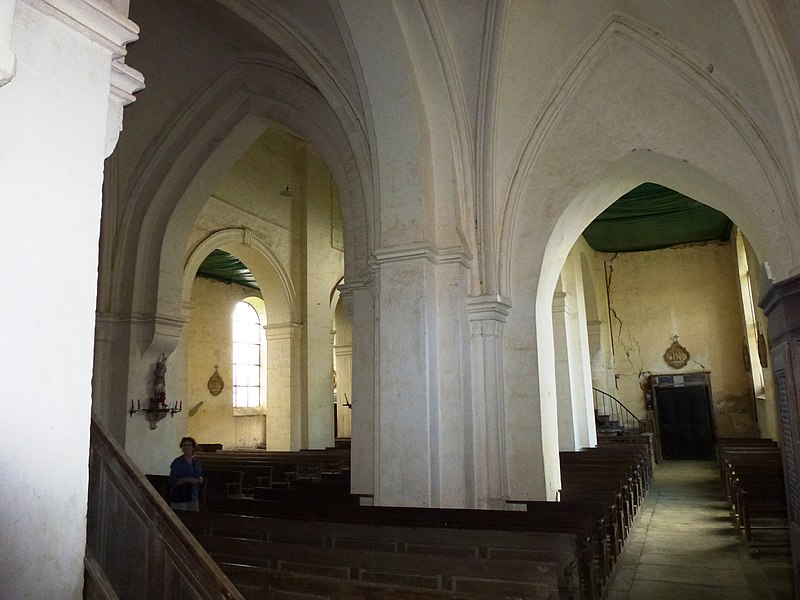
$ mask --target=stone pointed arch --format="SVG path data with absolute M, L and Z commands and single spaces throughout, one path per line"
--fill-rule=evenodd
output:
M 252 231 L 246 228 L 238 228 L 218 231 L 206 237 L 193 249 L 186 262 L 184 272 L 182 290 L 182 301 L 184 305 L 190 304 L 192 284 L 200 265 L 208 254 L 216 249 L 221 249 L 239 258 L 250 270 L 258 283 L 267 308 L 269 323 L 289 323 L 301 321 L 300 309 L 297 304 L 295 289 L 287 271 L 273 251 L 264 243 L 252 235 Z
M 343 215 L 347 270 L 358 272 L 365 271 L 371 227 L 359 165 L 369 161 L 350 146 L 346 135 L 331 107 L 312 85 L 289 70 L 268 62 L 253 59 L 235 64 L 210 85 L 151 146 L 136 168 L 130 184 L 123 193 L 128 199 L 124 222 L 129 225 L 121 234 L 116 254 L 118 262 L 114 270 L 120 273 L 137 273 L 133 281 L 125 282 L 107 302 L 118 310 L 179 314 L 177 300 L 181 292 L 165 279 L 180 280 L 184 264 L 182 245 L 187 229 L 198 213 L 216 183 L 246 149 L 273 123 L 287 128 L 312 145 L 328 166 L 339 191 Z
M 515 229 L 526 217 L 517 218 L 532 193 L 531 186 L 540 164 L 549 163 L 547 169 L 563 171 L 574 167 L 558 157 L 550 132 L 559 130 L 559 146 L 568 147 L 584 180 L 576 185 L 585 185 L 596 176 L 592 171 L 607 168 L 609 152 L 618 151 L 617 160 L 632 150 L 639 152 L 654 149 L 665 157 L 676 157 L 687 166 L 706 170 L 710 179 L 729 180 L 728 186 L 741 191 L 727 199 L 715 193 L 713 198 L 694 197 L 727 214 L 746 229 L 755 230 L 747 235 L 763 250 L 760 254 L 774 261 L 774 269 L 785 275 L 795 272 L 800 250 L 797 234 L 798 212 L 792 201 L 786 174 L 775 159 L 776 153 L 767 142 L 769 138 L 760 128 L 751 108 L 743 105 L 736 95 L 674 44 L 644 25 L 624 15 L 614 14 L 586 45 L 561 85 L 551 97 L 544 112 L 531 133 L 517 163 L 503 210 L 500 240 L 499 276 L 501 293 L 505 295 L 513 288 L 510 263 Z M 612 68 L 622 68 L 620 56 L 626 54 L 639 56 L 635 66 L 647 65 L 650 73 L 627 71 L 631 79 L 644 75 L 651 81 L 656 77 L 667 78 L 703 109 L 677 123 L 670 123 L 671 131 L 639 129 L 628 121 L 627 103 L 615 101 L 607 92 L 594 94 L 593 81 Z M 616 113 L 604 115 L 609 125 L 593 123 L 594 146 L 604 146 L 597 165 L 583 163 L 581 141 L 569 139 L 561 127 L 568 109 L 580 106 L 606 106 L 617 106 Z M 708 130 L 700 112 L 710 115 L 726 130 L 713 141 L 697 133 Z M 605 145 L 606 138 L 624 137 L 614 124 L 625 125 L 638 139 L 625 140 L 628 148 L 622 148 L 620 143 Z M 660 108 L 656 98 L 650 114 L 655 122 L 661 109 L 664 115 L 673 114 L 665 102 Z M 731 175 L 736 163 L 745 163 L 751 180 Z M 568 200 L 562 199 L 557 215 L 562 214 Z M 578 194 L 578 186 L 572 192 L 564 190 L 568 199 Z M 775 226 L 782 234 L 780 242 L 775 243 Z M 589 220 L 605 208 L 592 205 L 597 210 Z M 726 164 L 724 159 L 735 155 L 736 159 Z M 795 234 L 791 235 L 786 223 L 791 223 Z M 547 239 L 554 228 L 548 227 Z M 679 138 L 685 133 L 685 143 Z
M 501 293 L 512 303 L 503 341 L 509 480 L 513 482 L 512 496 L 552 498 L 559 484 L 558 457 L 549 449 L 557 447 L 555 413 L 555 367 L 553 359 L 552 297 L 560 269 L 571 247 L 591 220 L 623 194 L 647 180 L 669 187 L 722 211 L 746 232 L 760 256 L 771 263 L 773 272 L 782 278 L 797 271 L 800 224 L 785 174 L 751 107 L 744 106 L 734 93 L 669 40 L 626 16 L 613 15 L 595 37 L 588 42 L 530 133 L 511 181 L 500 228 L 499 276 Z
M 112 209 L 104 219 L 105 241 L 102 249 L 98 304 L 98 340 L 95 362 L 97 369 L 118 374 L 113 378 L 104 379 L 92 390 L 95 398 L 128 397 L 139 392 L 153 358 L 163 353 L 169 356 L 177 345 L 185 319 L 183 312 L 183 285 L 189 234 L 205 202 L 223 176 L 268 127 L 280 125 L 311 144 L 330 170 L 339 194 L 343 216 L 346 271 L 356 277 L 367 270 L 372 231 L 369 197 L 371 182 L 362 180 L 362 170 L 370 162 L 364 151 L 353 147 L 334 109 L 319 92 L 297 69 L 265 56 L 249 56 L 233 64 L 196 95 L 175 118 L 165 123 L 123 181 L 107 185 L 105 205 Z M 109 408 L 109 422 L 119 440 L 125 440 L 126 415 Z

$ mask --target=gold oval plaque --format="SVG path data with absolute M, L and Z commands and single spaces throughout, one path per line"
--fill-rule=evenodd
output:
M 208 388 L 210 392 L 214 397 L 220 394 L 224 387 L 224 382 L 222 378 L 218 372 L 218 366 L 215 365 L 215 370 L 208 382 Z

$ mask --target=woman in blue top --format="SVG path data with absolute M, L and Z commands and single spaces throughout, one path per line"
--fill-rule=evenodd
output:
M 170 488 L 170 503 L 172 508 L 178 510 L 199 511 L 199 497 L 198 488 L 203 482 L 201 463 L 193 457 L 196 446 L 195 440 L 191 437 L 182 437 L 180 444 L 182 455 L 174 459 L 171 464 L 169 480 Z

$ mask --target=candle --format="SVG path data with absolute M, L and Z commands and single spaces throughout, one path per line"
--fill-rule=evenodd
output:
M 137 409 L 140 410 L 141 410 L 140 401 L 141 400 L 137 399 Z
M 132 398 L 131 400 L 131 411 L 135 410 L 134 409 L 134 402 Z

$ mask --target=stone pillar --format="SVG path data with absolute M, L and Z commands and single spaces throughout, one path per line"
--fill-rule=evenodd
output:
M 404 506 L 431 506 L 432 483 L 432 427 L 431 384 L 431 359 L 428 338 L 434 327 L 428 295 L 431 287 L 431 264 L 424 255 L 397 254 L 393 256 L 384 255 L 379 259 L 378 302 L 380 313 L 378 340 L 378 379 L 379 391 L 374 404 L 375 436 L 375 503 L 379 505 Z
M 465 403 L 469 386 L 465 371 L 467 327 L 463 285 L 465 269 L 460 253 L 442 253 L 424 244 L 375 252 L 379 271 L 379 298 L 380 316 L 378 378 L 380 392 L 375 405 L 375 454 L 376 460 L 375 503 L 381 505 L 404 506 L 465 507 L 468 486 L 465 475 L 472 468 L 467 464 L 468 426 Z
M 352 427 L 351 400 L 353 396 L 352 389 L 352 376 L 353 348 L 351 343 L 346 345 L 335 345 L 334 348 L 336 364 L 337 384 L 337 423 L 338 436 L 346 438 L 351 436 Z
M 302 326 L 293 322 L 264 326 L 267 343 L 267 398 L 266 443 L 267 450 L 299 450 L 302 446 L 304 422 L 306 418 L 302 400 L 302 388 L 300 374 Z
M 593 402 L 589 331 L 587 323 L 583 284 L 579 262 L 573 257 L 569 257 L 561 272 L 561 290 L 554 293 L 552 307 L 559 431 L 559 449 L 565 451 L 578 450 L 584 447 L 597 445 Z
M 469 317 L 471 338 L 470 344 L 472 371 L 472 452 L 474 469 L 472 507 L 486 509 L 506 509 L 505 499 L 508 491 L 506 467 L 505 424 L 502 371 L 502 332 L 510 306 L 501 297 L 475 297 L 467 299 L 467 312 Z
M 351 320 L 353 349 L 352 360 L 355 368 L 352 372 L 351 421 L 351 493 L 367 496 L 373 496 L 375 492 L 375 432 L 377 428 L 375 407 L 379 391 L 375 386 L 378 358 L 376 354 L 376 325 L 375 280 L 370 277 L 357 281 L 349 281 L 339 286 L 341 300 Z
M 768 319 L 770 354 L 778 409 L 786 489 L 789 509 L 789 525 L 793 564 L 795 597 L 800 597 L 800 480 L 798 476 L 798 462 L 800 458 L 800 275 L 774 284 L 761 301 L 760 305 Z
M 581 449 L 579 434 L 579 410 L 575 393 L 572 383 L 571 346 L 571 299 L 565 292 L 556 292 L 553 296 L 553 306 L 552 311 L 556 380 L 556 389 L 559 437 L 559 451 L 572 451 Z
M 137 27 L 107 3 L 71 0 L 24 2 L 0 1 L 0 207 L 0 248 L 6 256 L 25 256 L 25 261 L 3 264 L 4 282 L 22 282 L 30 271 L 40 274 L 55 293 L 34 293 L 24 284 L 3 285 L 4 344 L 0 351 L 0 363 L 17 389 L 0 397 L 0 465 L 5 476 L 0 489 L 0 525 L 4 550 L 0 556 L 0 598 L 55 598 L 73 600 L 82 599 L 86 530 L 93 356 L 101 211 L 103 162 L 107 154 L 107 114 L 111 89 L 111 66 L 115 57 L 125 55 L 125 45 L 136 38 Z M 59 349 L 56 360 L 44 360 L 43 348 Z M 49 451 L 32 450 L 31 444 L 44 439 Z M 25 418 L 19 417 L 19 407 L 25 407 Z

